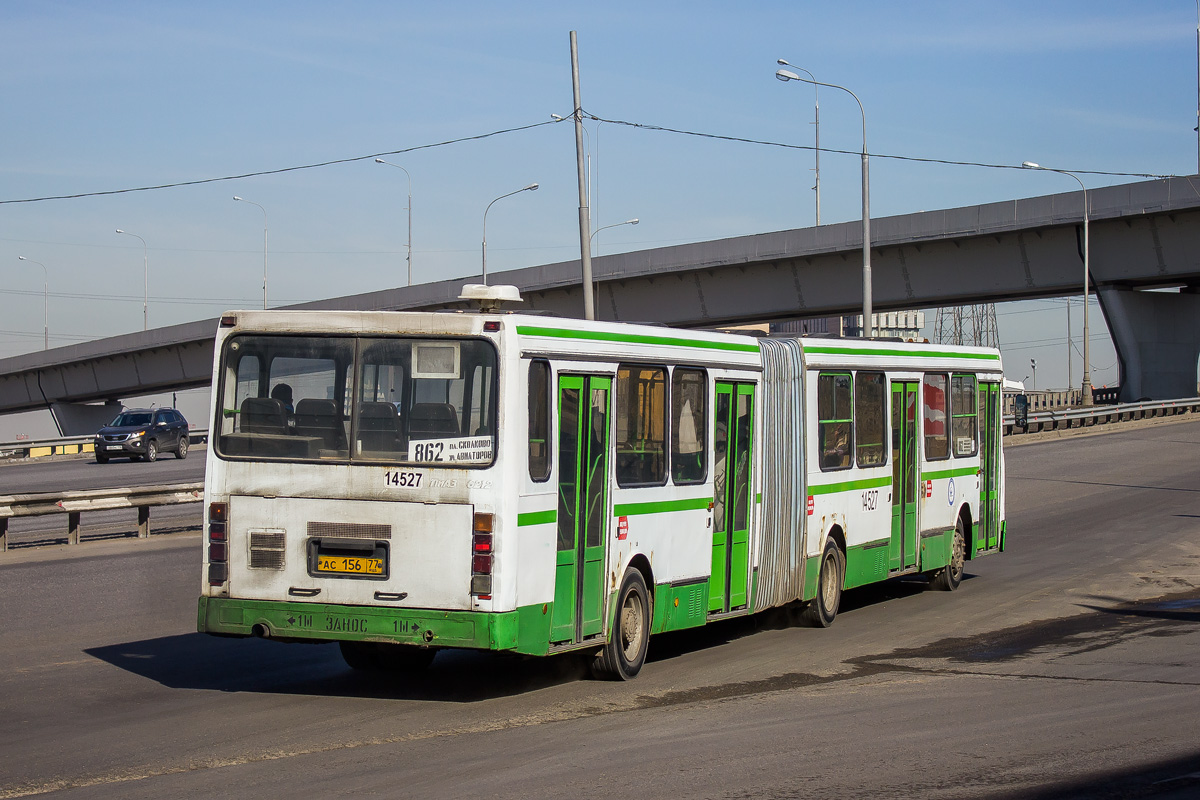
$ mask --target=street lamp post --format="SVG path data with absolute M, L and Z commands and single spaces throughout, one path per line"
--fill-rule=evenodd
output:
M 137 234 L 130 233 L 122 229 L 116 229 L 116 234 L 128 235 L 138 239 L 142 242 L 144 251 L 144 300 L 143 304 L 144 330 L 148 330 L 148 249 L 145 240 Z
M 815 143 L 814 152 L 815 166 L 814 170 L 815 178 L 815 226 L 820 227 L 820 165 L 819 114 L 819 90 L 815 84 L 815 76 L 806 69 L 796 67 L 783 59 L 777 59 L 777 63 L 781 66 L 790 66 L 808 75 L 814 81 L 814 121 Z
M 1080 185 L 1083 196 L 1083 255 L 1084 269 L 1083 292 L 1083 337 L 1082 402 L 1084 406 L 1093 406 L 1093 394 L 1090 373 L 1089 299 L 1090 279 L 1089 256 L 1089 215 L 1086 188 L 1079 176 L 1069 171 L 1045 167 L 1030 161 L 1021 163 L 1024 168 L 1054 172 L 1072 177 Z
M 264 216 L 264 256 L 263 279 L 263 306 L 264 310 L 268 308 L 267 280 L 268 282 L 267 261 L 268 246 L 267 243 L 268 230 L 267 223 L 267 212 L 263 206 L 255 202 L 247 200 L 239 196 L 233 196 L 234 201 L 244 202 L 259 207 Z
M 486 230 L 487 214 L 493 204 L 500 200 L 520 193 L 526 191 L 536 191 L 539 186 L 538 182 L 500 196 L 491 201 L 485 209 L 483 220 L 482 263 L 482 281 L 483 285 L 487 286 L 487 266 L 486 262 L 487 250 Z
M 407 260 L 408 272 L 408 285 L 412 286 L 412 185 L 411 176 L 407 169 L 399 165 L 380 158 L 375 158 L 375 163 L 389 165 L 404 171 L 408 179 L 408 206 L 407 204 L 408 228 Z
M 599 232 L 612 228 L 627 225 L 635 225 L 639 224 L 640 220 L 639 218 L 633 218 L 625 221 L 604 226 L 601 227 L 592 232 L 589 241 L 589 246 Z
M 870 246 L 869 177 L 869 161 L 867 148 L 865 111 L 857 95 L 844 86 L 805 78 L 787 70 L 779 69 L 775 74 L 778 80 L 785 81 L 794 80 L 814 85 L 840 89 L 851 95 L 859 106 L 862 117 L 863 141 L 861 160 L 862 190 L 862 211 L 863 265 L 862 279 L 863 287 L 863 336 L 867 338 L 873 335 L 872 314 L 872 288 Z
M 44 264 L 40 262 L 31 260 L 23 256 L 18 256 L 19 261 L 27 261 L 30 263 L 36 264 L 42 268 L 45 274 L 44 289 L 44 302 L 45 312 L 44 335 L 44 349 L 48 349 L 48 271 Z

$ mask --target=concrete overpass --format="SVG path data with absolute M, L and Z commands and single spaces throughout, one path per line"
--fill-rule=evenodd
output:
M 853 313 L 861 308 L 861 228 L 857 221 L 603 256 L 593 260 L 599 317 L 623 321 L 654 321 L 681 327 L 705 327 L 747 322 Z M 1200 179 L 1194 176 L 1089 189 L 1091 279 L 1114 337 L 1121 365 L 1122 399 L 1193 396 L 1200 337 Z M 881 311 L 1080 294 L 1082 274 L 1082 199 L 1079 191 L 872 220 L 874 310 Z M 92 412 L 81 404 L 209 384 L 215 319 L 130 334 L 0 360 L 0 414 L 50 407 L 64 433 L 77 427 L 93 430 Z M 512 283 L 521 289 L 528 307 L 574 317 L 582 314 L 578 260 L 526 268 L 492 275 L 492 283 Z M 457 307 L 459 290 L 469 277 L 325 300 L 290 307 L 312 309 L 413 310 Z M 1144 292 L 1162 287 L 1183 287 L 1179 292 Z

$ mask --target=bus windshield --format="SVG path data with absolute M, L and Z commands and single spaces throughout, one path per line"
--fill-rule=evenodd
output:
M 244 334 L 230 337 L 222 348 L 215 443 L 217 454 L 225 458 L 333 462 L 371 462 L 457 466 L 487 466 L 494 460 L 497 395 L 497 354 L 492 343 L 479 339 Z

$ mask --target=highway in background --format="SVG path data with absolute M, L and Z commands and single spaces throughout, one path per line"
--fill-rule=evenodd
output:
M 955 594 L 932 591 L 921 580 L 903 580 L 847 592 L 842 612 L 828 631 L 798 627 L 792 608 L 652 639 L 650 661 L 633 683 L 592 682 L 578 657 L 535 659 L 485 653 L 442 653 L 420 679 L 358 674 L 345 667 L 335 646 L 215 638 L 194 633 L 201 537 L 193 534 L 14 551 L 0 557 L 0 798 L 46 794 L 62 798 L 261 797 L 337 796 L 527 798 L 629 796 L 640 798 L 961 797 L 1194 797 L 1200 785 L 1200 422 L 1183 422 L 1007 448 L 1009 552 L 968 563 L 967 578 Z

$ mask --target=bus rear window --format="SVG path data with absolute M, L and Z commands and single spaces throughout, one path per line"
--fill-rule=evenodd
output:
M 496 380 L 496 350 L 484 340 L 241 335 L 227 340 L 222 356 L 220 403 L 215 441 L 218 454 L 229 457 L 314 461 L 366 461 L 392 463 L 466 466 L 491 464 L 495 454 Z

